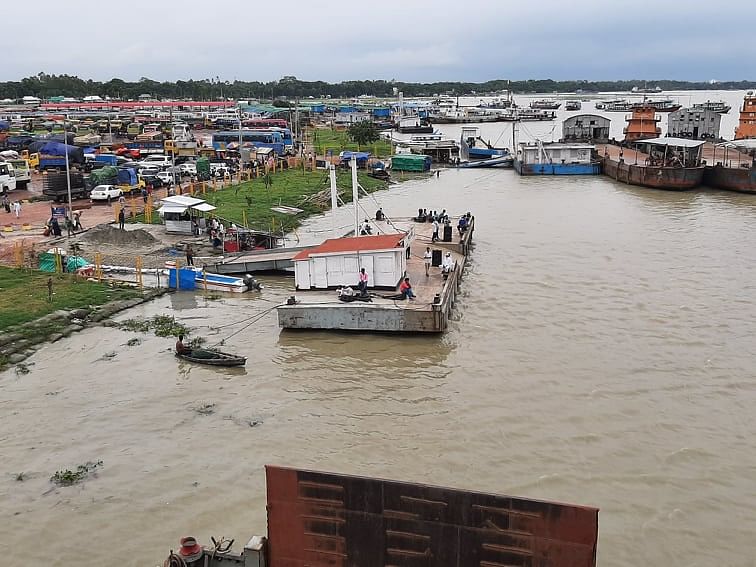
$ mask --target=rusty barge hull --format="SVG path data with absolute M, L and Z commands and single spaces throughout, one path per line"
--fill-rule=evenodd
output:
M 268 499 L 268 564 L 272 567 L 387 567 L 595 567 L 598 532 L 598 509 L 416 484 L 267 466 L 266 471 Z
M 714 188 L 756 194 L 756 167 L 744 168 L 730 168 L 719 165 L 707 167 L 704 173 L 703 182 L 706 186 Z
M 603 161 L 603 173 L 615 180 L 633 185 L 666 190 L 688 190 L 698 187 L 703 182 L 704 166 L 683 168 L 662 167 L 641 165 L 635 165 L 605 157 Z

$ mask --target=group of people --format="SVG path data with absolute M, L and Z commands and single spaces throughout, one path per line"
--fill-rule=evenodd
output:
M 450 272 L 454 269 L 455 261 L 451 256 L 451 252 L 447 251 L 442 260 L 441 267 L 443 278 L 447 279 Z M 432 252 L 430 247 L 427 247 L 423 257 L 424 259 L 426 277 L 430 275 L 430 269 L 432 266 Z
M 435 222 L 444 223 L 450 221 L 445 209 L 440 212 L 434 211 L 436 210 L 431 211 L 427 209 L 422 209 L 418 208 L 418 216 L 413 219 L 417 222 Z
M 214 248 L 221 246 L 226 230 L 226 228 L 223 223 L 218 220 L 218 219 L 214 217 L 207 223 L 207 232 L 209 236 L 211 242 Z
M 83 227 L 81 223 L 81 211 L 75 211 L 72 216 L 66 216 L 64 222 L 64 226 L 69 237 L 74 233 L 78 231 L 82 231 Z M 57 218 L 53 216 L 46 222 L 44 234 L 45 236 L 62 237 L 62 228 Z
M 7 213 L 11 213 L 12 210 L 17 219 L 20 218 L 21 208 L 21 201 L 15 201 L 11 203 L 7 195 L 5 193 L 2 198 L 2 205 L 6 212 Z

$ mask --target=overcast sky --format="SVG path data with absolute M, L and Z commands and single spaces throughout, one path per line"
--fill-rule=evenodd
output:
M 145 76 L 157 80 L 213 78 L 270 81 L 289 74 L 305 80 L 394 79 L 402 81 L 484 81 L 492 79 L 606 79 L 756 80 L 756 40 L 753 35 L 756 0 L 495 0 L 389 0 L 353 2 L 306 0 L 122 0 L 35 0 L 33 4 L 7 0 L 3 2 L 3 64 L 0 68 L 0 80 L 15 80 L 42 72 L 53 74 L 65 73 L 102 81 L 115 77 L 133 81 Z

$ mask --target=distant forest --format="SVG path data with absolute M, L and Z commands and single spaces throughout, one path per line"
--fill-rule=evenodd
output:
M 659 87 L 664 90 L 704 90 L 708 89 L 737 90 L 756 88 L 756 81 L 694 82 L 665 80 L 659 81 L 630 80 L 622 81 L 579 81 L 530 80 L 520 81 L 494 80 L 481 83 L 457 82 L 414 83 L 379 80 L 349 81 L 330 83 L 319 81 L 303 81 L 290 76 L 272 82 L 222 81 L 218 78 L 170 82 L 161 82 L 142 77 L 138 82 L 129 82 L 115 78 L 105 82 L 81 79 L 77 76 L 40 74 L 20 80 L 0 83 L 0 99 L 17 99 L 29 95 L 44 98 L 55 96 L 80 97 L 92 95 L 133 100 L 142 94 L 150 94 L 158 98 L 212 100 L 223 98 L 242 99 L 267 99 L 321 97 L 348 98 L 364 95 L 380 97 L 392 96 L 394 87 L 406 97 L 442 95 L 471 95 L 498 92 L 508 89 L 516 93 L 524 93 L 628 91 L 635 87 Z

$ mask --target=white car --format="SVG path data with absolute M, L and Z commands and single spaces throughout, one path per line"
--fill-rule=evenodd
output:
M 112 199 L 118 199 L 122 194 L 122 190 L 114 185 L 98 185 L 92 190 L 90 194 L 90 198 L 92 201 L 96 201 Z
M 172 162 L 170 156 L 162 155 L 150 155 L 140 162 L 140 165 L 152 167 L 156 167 L 160 169 L 166 168 L 171 166 Z
M 171 186 L 174 182 L 174 178 L 173 174 L 167 171 L 164 171 L 157 173 L 156 177 L 160 179 L 166 186 Z
M 180 171 L 182 175 L 196 175 L 197 173 L 196 164 L 192 163 L 184 163 L 178 166 Z

